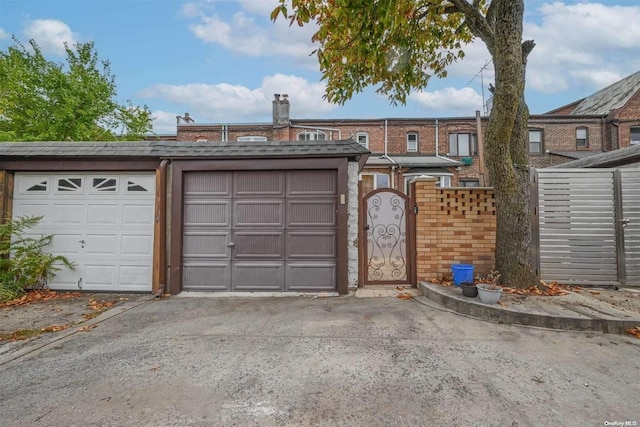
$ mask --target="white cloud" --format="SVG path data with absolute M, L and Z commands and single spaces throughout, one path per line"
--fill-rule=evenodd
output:
M 139 91 L 137 95 L 142 98 L 151 99 L 161 99 L 180 106 L 191 114 L 198 123 L 224 123 L 253 121 L 257 118 L 266 121 L 270 121 L 272 112 L 272 101 L 274 93 L 288 94 L 295 116 L 300 118 L 308 116 L 317 117 L 332 110 L 336 107 L 322 99 L 325 88 L 323 84 L 317 83 L 311 83 L 304 79 L 296 76 L 278 74 L 264 78 L 260 87 L 253 89 L 238 85 L 232 85 L 224 83 L 216 84 L 207 84 L 195 83 L 179 85 L 158 84 Z M 175 114 L 165 113 L 160 111 L 154 124 L 154 130 L 160 133 L 159 128 L 166 125 L 171 118 L 174 122 L 173 131 L 175 131 Z
M 0 30 L 0 40 L 8 38 L 9 36 L 1 27 Z
M 279 0 L 238 0 L 242 7 L 245 11 L 257 14 L 264 16 L 269 17 L 271 13 L 279 4 Z
M 548 93 L 554 93 L 566 90 L 570 87 L 582 87 L 588 90 L 594 90 L 604 87 L 637 70 L 638 63 L 637 53 L 640 49 L 640 26 L 624 24 L 640 21 L 640 6 L 608 6 L 598 3 L 584 3 L 568 4 L 562 2 L 544 3 L 526 18 L 524 37 L 535 39 L 536 45 L 529 58 L 527 75 L 529 88 Z
M 426 91 L 412 93 L 409 97 L 409 99 L 416 102 L 423 108 L 433 113 L 447 114 L 451 114 L 459 116 L 467 116 L 472 115 L 477 110 L 483 111 L 482 96 L 473 89 L 468 87 L 460 89 L 450 87 L 432 92 L 424 92 Z
M 196 21 L 188 26 L 194 36 L 206 43 L 217 44 L 233 52 L 252 57 L 260 57 L 283 56 L 292 57 L 309 67 L 316 64 L 315 58 L 308 57 L 314 48 L 311 38 L 316 29 L 315 25 L 310 24 L 303 27 L 289 26 L 289 22 L 285 19 L 278 19 L 274 24 L 269 20 L 271 11 L 277 5 L 277 1 L 271 0 L 245 0 L 239 2 L 243 10 L 237 12 L 227 19 L 218 13 L 214 13 L 210 3 L 186 3 L 182 9 L 182 15 Z
M 61 21 L 53 19 L 39 19 L 28 22 L 24 30 L 25 35 L 30 39 L 34 39 L 45 54 L 50 53 L 58 55 L 65 55 L 64 42 L 68 43 L 70 46 L 77 42 L 77 38 L 68 25 Z
M 177 121 L 176 116 L 181 115 L 176 113 L 168 112 L 160 110 L 152 111 L 153 123 L 153 131 L 157 134 L 176 134 L 176 125 Z

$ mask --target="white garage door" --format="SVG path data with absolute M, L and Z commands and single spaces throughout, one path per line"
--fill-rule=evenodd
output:
M 49 234 L 54 235 L 50 249 L 52 253 L 66 256 L 77 265 L 75 271 L 64 269 L 58 272 L 49 287 L 58 290 L 125 291 L 151 291 L 152 283 L 155 177 L 154 173 L 80 173 L 46 174 L 16 173 L 13 206 L 13 216 L 43 216 L 43 221 L 28 234 Z

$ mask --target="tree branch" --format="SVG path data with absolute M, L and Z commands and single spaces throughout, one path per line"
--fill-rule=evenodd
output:
M 452 4 L 449 8 L 463 14 L 465 17 L 465 23 L 474 35 L 482 39 L 485 43 L 490 51 L 492 50 L 494 34 L 493 28 L 489 24 L 487 20 L 481 13 L 475 2 L 471 4 L 466 0 L 448 0 Z
M 527 40 L 522 43 L 522 59 L 524 65 L 525 63 L 526 65 L 528 56 L 534 48 L 535 44 L 534 40 Z

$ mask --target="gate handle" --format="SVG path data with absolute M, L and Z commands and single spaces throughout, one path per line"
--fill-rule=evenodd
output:
M 630 219 L 626 218 L 624 218 L 619 220 L 621 223 L 623 228 L 627 228 L 625 227 L 630 223 Z
M 226 246 L 231 248 L 235 246 L 236 245 L 232 242 L 230 242 L 227 244 L 228 245 Z

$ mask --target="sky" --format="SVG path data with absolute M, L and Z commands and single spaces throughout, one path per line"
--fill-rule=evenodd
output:
M 480 40 L 464 47 L 466 58 L 450 66 L 446 79 L 432 79 L 427 87 L 412 93 L 404 106 L 393 106 L 386 97 L 369 88 L 341 106 L 328 103 L 323 97 L 325 87 L 315 57 L 311 56 L 313 27 L 290 27 L 284 18 L 272 23 L 269 17 L 278 0 L 0 0 L 0 50 L 13 44 L 12 36 L 23 42 L 34 38 L 49 60 L 64 62 L 64 43 L 93 41 L 100 58 L 109 61 L 116 80 L 119 101 L 149 106 L 154 116 L 154 133 L 176 134 L 176 116 L 189 112 L 197 123 L 271 122 L 273 93 L 289 94 L 292 119 L 345 119 L 473 116 L 476 110 L 484 112 L 484 103 L 489 97 L 488 86 L 493 80 L 493 70 L 488 52 Z M 640 69 L 640 4 L 639 0 L 561 1 L 525 0 L 524 38 L 536 40 L 536 47 L 528 58 L 526 99 L 532 114 L 541 114 L 589 95 Z

